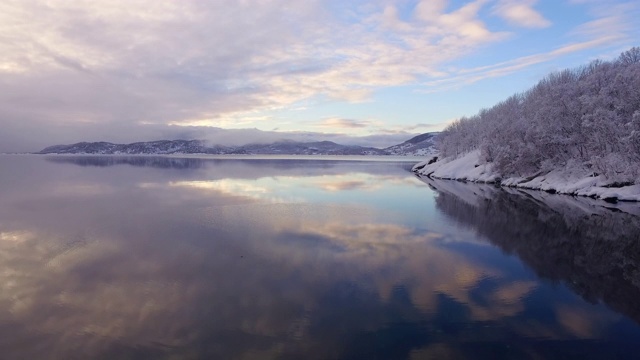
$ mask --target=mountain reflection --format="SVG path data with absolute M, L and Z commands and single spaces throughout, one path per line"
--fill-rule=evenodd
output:
M 379 175 L 386 175 L 395 174 L 388 179 L 397 179 L 398 169 L 409 174 L 414 162 L 405 160 L 397 162 L 386 157 L 376 156 L 370 158 L 362 157 L 342 157 L 328 156 L 316 159 L 284 158 L 273 157 L 267 158 L 242 158 L 226 156 L 218 158 L 204 157 L 137 156 L 44 156 L 34 160 L 44 160 L 51 163 L 60 164 L 69 164 L 84 167 L 96 167 L 101 168 L 125 165 L 144 168 L 167 169 L 182 170 L 181 176 L 187 174 L 189 170 L 204 172 L 211 178 L 243 178 L 252 179 L 270 176 L 307 176 L 311 175 L 324 176 L 331 176 L 341 174 L 363 173 Z M 221 170 L 225 172 L 219 171 L 211 172 L 207 170 Z M 389 166 L 380 166 L 381 162 Z M 349 158 L 353 161 L 343 161 Z M 412 186 L 417 186 L 415 181 Z
M 365 157 L 361 156 L 343 156 L 339 157 L 333 156 L 328 156 L 305 159 L 301 156 L 282 157 L 272 156 L 262 157 L 258 156 L 240 157 L 229 156 L 211 157 L 187 157 L 165 156 L 117 156 L 106 156 L 84 155 L 78 156 L 68 155 L 60 156 L 50 155 L 43 157 L 48 161 L 56 163 L 72 164 L 82 166 L 107 167 L 119 165 L 127 165 L 139 167 L 186 169 L 197 169 L 206 166 L 213 166 L 227 164 L 231 162 L 240 163 L 260 169 L 324 169 L 344 165 L 344 161 L 349 159 L 361 165 L 372 165 L 372 161 L 379 161 L 393 163 L 393 159 L 382 156 Z M 413 165 L 413 161 L 404 159 L 398 162 L 406 171 L 410 171 Z
M 204 166 L 205 160 L 198 158 L 182 158 L 170 157 L 148 156 L 59 156 L 48 156 L 45 160 L 57 163 L 67 163 L 82 166 L 106 167 L 118 165 L 128 165 L 140 167 L 170 168 L 181 169 L 196 169 Z
M 640 298 L 640 217 L 617 209 L 607 209 L 600 203 L 590 199 L 578 199 L 561 195 L 549 195 L 539 192 L 503 191 L 487 185 L 469 184 L 428 180 L 428 184 L 438 191 L 436 202 L 438 209 L 460 223 L 473 229 L 509 254 L 515 254 L 541 277 L 563 283 L 591 303 L 602 302 L 640 323 L 640 308 L 637 303 Z M 633 204 L 629 207 L 634 210 L 637 205 Z

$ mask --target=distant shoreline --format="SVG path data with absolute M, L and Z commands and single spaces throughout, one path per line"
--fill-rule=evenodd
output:
M 82 154 L 59 154 L 51 153 L 47 154 L 31 153 L 1 153 L 0 155 L 11 156 L 57 157 L 118 157 L 122 158 L 127 157 L 142 157 L 151 158 L 155 157 L 172 158 L 205 159 L 251 160 L 302 160 L 355 161 L 390 162 L 404 162 L 415 163 L 424 159 L 424 156 L 404 155 L 283 155 L 257 154 L 253 155 L 249 154 L 92 154 L 88 153 Z

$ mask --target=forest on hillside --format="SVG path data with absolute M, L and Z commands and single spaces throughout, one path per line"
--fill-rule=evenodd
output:
M 612 181 L 627 184 L 640 182 L 640 47 L 633 47 L 612 61 L 597 60 L 578 68 L 551 73 L 530 89 L 522 93 L 516 94 L 490 108 L 482 110 L 474 116 L 461 118 L 448 126 L 439 136 L 438 148 L 442 157 L 456 157 L 474 150 L 480 150 L 481 161 L 492 164 L 494 170 L 503 176 L 529 176 L 560 168 L 582 171 L 586 174 L 603 175 Z

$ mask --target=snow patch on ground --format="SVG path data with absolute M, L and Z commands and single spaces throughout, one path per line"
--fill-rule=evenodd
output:
M 502 178 L 492 170 L 492 164 L 482 164 L 479 149 L 468 153 L 458 158 L 447 158 L 428 164 L 432 159 L 416 164 L 412 170 L 419 175 L 433 178 L 470 181 L 474 182 L 499 183 L 504 186 L 527 189 L 542 190 L 549 192 L 582 196 L 587 196 L 602 199 L 614 199 L 624 201 L 640 201 L 640 185 L 633 185 L 621 187 L 607 187 L 611 183 L 601 176 L 591 176 L 583 171 L 573 168 L 558 169 L 529 178 L 516 177 Z

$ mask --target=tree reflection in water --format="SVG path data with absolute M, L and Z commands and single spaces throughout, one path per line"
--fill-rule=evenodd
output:
M 461 224 L 473 229 L 509 254 L 515 254 L 541 277 L 562 283 L 591 303 L 603 302 L 611 308 L 628 316 L 640 324 L 640 269 L 640 217 L 626 211 L 623 203 L 622 209 L 604 207 L 605 203 L 589 199 L 547 194 L 542 192 L 497 189 L 491 185 L 469 184 L 448 181 L 426 180 L 429 185 L 439 192 L 435 203 L 438 209 Z M 637 204 L 628 204 L 630 211 L 637 211 Z

